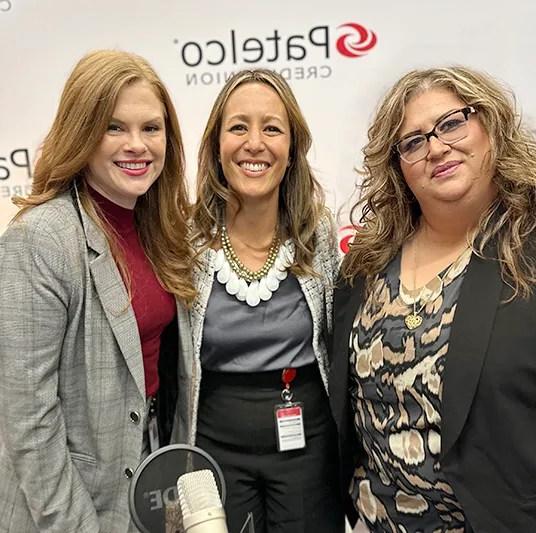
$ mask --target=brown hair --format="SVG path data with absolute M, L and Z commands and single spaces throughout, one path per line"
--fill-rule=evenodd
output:
M 536 265 L 524 249 L 525 238 L 536 228 L 536 145 L 533 134 L 522 125 L 511 93 L 488 75 L 465 67 L 450 67 L 411 71 L 396 82 L 380 103 L 368 132 L 368 143 L 363 150 L 364 155 L 362 196 L 352 209 L 351 219 L 357 225 L 356 215 L 362 210 L 359 222 L 364 225 L 359 231 L 342 266 L 342 276 L 351 283 L 356 276 L 364 276 L 369 280 L 384 268 L 396 254 L 406 239 L 415 231 L 420 212 L 419 206 L 403 177 L 398 158 L 392 148 L 397 139 L 404 118 L 405 106 L 411 98 L 429 89 L 440 88 L 449 90 L 465 103 L 475 108 L 479 119 L 489 136 L 491 147 L 491 166 L 494 170 L 493 181 L 499 190 L 496 199 L 481 217 L 473 246 L 476 252 L 483 256 L 485 246 L 492 241 L 496 244 L 503 280 L 513 287 L 514 293 L 528 296 L 536 279 Z
M 36 163 L 31 194 L 26 198 L 16 197 L 13 202 L 22 208 L 16 217 L 33 207 L 52 199 L 71 188 L 76 179 L 80 200 L 84 209 L 105 235 L 121 272 L 128 279 L 125 262 L 113 231 L 104 222 L 96 204 L 88 193 L 84 178 L 89 160 L 101 141 L 107 129 L 121 88 L 141 80 L 149 84 L 164 107 L 166 134 L 166 156 L 162 173 L 146 194 L 136 200 L 135 217 L 142 245 L 164 288 L 189 304 L 196 294 L 191 279 L 191 249 L 186 239 L 187 229 L 188 205 L 184 174 L 184 158 L 182 138 L 175 110 L 170 96 L 162 82 L 148 62 L 140 56 L 122 51 L 100 50 L 88 54 L 79 61 L 66 82 L 52 127 L 43 144 L 41 154 Z
M 291 89 L 282 76 L 275 72 L 263 69 L 237 71 L 226 83 L 220 92 L 212 108 L 201 142 L 198 158 L 197 199 L 193 211 L 194 242 L 201 242 L 199 253 L 214 243 L 219 234 L 213 231 L 223 222 L 225 204 L 232 198 L 240 205 L 240 201 L 234 192 L 229 189 L 219 161 L 219 139 L 224 108 L 230 96 L 237 87 L 247 83 L 262 83 L 273 89 L 281 99 L 288 115 L 291 132 L 291 143 L 289 157 L 290 163 L 280 187 L 279 204 L 279 227 L 296 245 L 295 264 L 292 270 L 297 274 L 305 271 L 312 272 L 311 266 L 315 248 L 314 232 L 321 218 L 326 214 L 323 192 L 311 169 L 306 157 L 311 144 L 311 135 L 305 120 Z

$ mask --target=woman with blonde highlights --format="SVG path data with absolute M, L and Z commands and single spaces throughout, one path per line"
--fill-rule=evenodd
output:
M 128 488 L 134 470 L 145 455 L 170 440 L 178 389 L 184 402 L 189 400 L 177 376 L 187 377 L 191 365 L 177 355 L 192 351 L 186 308 L 195 295 L 190 273 L 192 252 L 185 238 L 188 216 L 182 141 L 174 107 L 168 93 L 151 66 L 140 56 L 124 52 L 104 50 L 88 54 L 78 62 L 66 83 L 52 128 L 45 140 L 35 170 L 31 196 L 14 200 L 22 208 L 0 239 L 0 370 L 2 377 L 0 384 L 0 478 L 0 520 L 2 531 L 27 532 L 42 531 L 120 533 L 134 530 L 128 511 Z
M 345 523 L 338 495 L 336 438 L 326 394 L 328 365 L 324 337 L 331 329 L 332 285 L 338 259 L 332 224 L 323 203 L 323 195 L 305 157 L 312 141 L 309 130 L 290 88 L 281 76 L 267 69 L 237 72 L 223 87 L 210 114 L 199 151 L 198 194 L 193 213 L 194 241 L 198 251 L 198 268 L 194 269 L 194 280 L 198 293 L 190 312 L 198 374 L 194 383 L 192 432 L 180 438 L 196 444 L 213 455 L 223 469 L 228 489 L 226 512 L 230 531 L 239 531 L 251 511 L 257 532 L 303 533 L 312 531 L 343 532 Z M 294 424 L 292 433 L 284 429 L 286 424 Z M 291 412 L 296 418 L 284 418 Z
M 536 479 L 534 405 L 536 394 L 536 336 L 534 327 L 536 267 L 535 243 L 536 211 L 536 143 L 531 132 L 522 125 L 509 92 L 487 75 L 462 66 L 412 71 L 399 80 L 385 96 L 369 129 L 369 141 L 364 150 L 363 197 L 353 209 L 354 217 L 361 211 L 360 228 L 342 267 L 340 286 L 335 290 L 333 362 L 330 375 L 332 409 L 339 429 L 343 491 L 348 489 L 360 515 L 372 532 L 425 531 L 465 531 L 502 533 L 536 530 Z

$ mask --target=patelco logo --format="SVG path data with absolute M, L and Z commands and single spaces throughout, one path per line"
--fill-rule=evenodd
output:
M 357 23 L 346 23 L 338 26 L 338 29 L 349 29 L 353 31 L 345 33 L 338 38 L 336 43 L 336 47 L 339 53 L 344 56 L 353 58 L 365 55 L 376 45 L 377 41 L 376 34 L 372 31 Z
M 374 32 L 355 22 L 348 22 L 338 26 L 320 25 L 282 32 L 278 27 L 267 30 L 260 29 L 252 36 L 250 27 L 229 28 L 220 32 L 218 36 L 200 36 L 195 40 L 176 38 L 173 41 L 182 65 L 186 68 L 185 75 L 186 85 L 203 85 L 222 84 L 238 69 L 245 65 L 261 65 L 270 67 L 277 71 L 286 79 L 324 79 L 332 76 L 334 65 L 332 58 L 338 54 L 345 58 L 356 58 L 364 55 L 376 45 L 377 38 Z

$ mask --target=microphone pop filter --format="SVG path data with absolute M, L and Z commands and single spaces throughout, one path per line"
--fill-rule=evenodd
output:
M 142 533 L 166 533 L 166 508 L 178 505 L 177 484 L 177 479 L 184 474 L 204 470 L 212 471 L 222 504 L 225 502 L 226 491 L 224 478 L 221 469 L 214 459 L 202 449 L 192 446 L 180 444 L 173 444 L 161 448 L 148 456 L 137 468 L 131 481 L 129 492 L 129 506 L 132 519 L 135 524 Z

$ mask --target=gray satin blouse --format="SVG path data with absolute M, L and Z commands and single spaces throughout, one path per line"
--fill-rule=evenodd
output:
M 260 302 L 258 306 L 252 307 L 226 292 L 225 287 L 215 279 L 213 284 L 206 311 L 200 357 L 202 367 L 209 370 L 223 372 L 260 372 L 278 370 L 287 367 L 300 367 L 314 362 L 315 358 L 312 346 L 313 326 L 310 311 L 298 281 L 293 275 L 289 274 L 269 300 Z

